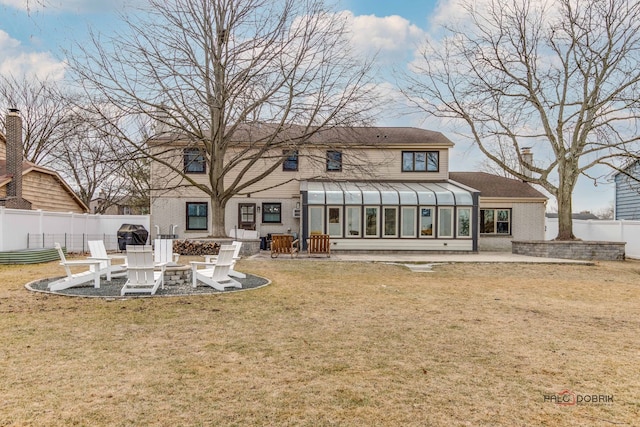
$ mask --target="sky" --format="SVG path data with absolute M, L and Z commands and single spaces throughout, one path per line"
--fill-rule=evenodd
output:
M 65 72 L 64 52 L 88 38 L 90 31 L 108 34 L 119 27 L 118 12 L 126 10 L 141 0 L 0 0 L 0 73 L 11 72 L 16 75 L 29 75 L 50 76 L 61 79 Z M 349 11 L 354 35 L 353 41 L 357 48 L 367 52 L 376 52 L 378 61 L 385 65 L 403 66 L 412 60 L 416 47 L 435 30 L 437 23 L 449 21 L 456 13 L 455 0 L 336 0 L 340 10 Z M 392 114 L 379 120 L 378 124 L 382 126 L 412 126 L 442 131 L 457 145 L 451 150 L 450 167 L 451 171 L 476 171 L 481 169 L 483 155 L 467 141 L 447 132 L 447 127 L 436 120 L 418 114 L 401 116 Z M 581 178 L 574 194 L 573 207 L 575 212 L 587 210 L 594 212 L 602 211 L 613 203 L 614 189 L 611 183 L 601 183 L 596 187 L 588 179 Z

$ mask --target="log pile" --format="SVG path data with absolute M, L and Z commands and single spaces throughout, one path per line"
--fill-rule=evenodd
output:
M 217 255 L 219 251 L 220 247 L 220 243 L 189 240 L 174 240 L 173 245 L 173 251 L 181 255 Z

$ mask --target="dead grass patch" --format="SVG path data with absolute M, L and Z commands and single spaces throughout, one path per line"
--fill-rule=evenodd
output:
M 640 263 L 632 261 L 584 266 L 558 265 L 468 264 L 440 265 L 430 274 L 413 273 L 395 264 L 288 261 L 242 261 L 237 269 L 271 278 L 271 286 L 248 292 L 189 297 L 117 300 L 79 299 L 27 292 L 22 285 L 31 280 L 61 274 L 56 263 L 33 266 L 0 266 L 0 425 L 354 425 L 531 426 L 635 425 L 640 417 L 639 351 L 637 343 L 640 326 Z M 613 404 L 562 406 L 544 401 L 544 395 L 567 390 L 580 394 L 613 395 Z

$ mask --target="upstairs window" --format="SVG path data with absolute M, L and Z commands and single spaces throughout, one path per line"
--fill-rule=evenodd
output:
M 439 172 L 439 151 L 402 151 L 402 172 Z
M 286 157 L 283 163 L 283 171 L 298 171 L 298 151 L 296 150 L 291 151 L 286 150 L 282 153 Z
M 327 153 L 327 160 L 326 171 L 342 171 L 342 151 L 328 150 Z
M 206 166 L 205 157 L 199 148 L 186 148 L 183 150 L 184 168 L 184 173 L 206 173 Z

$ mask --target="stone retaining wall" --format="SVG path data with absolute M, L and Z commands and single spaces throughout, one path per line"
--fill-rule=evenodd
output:
M 512 253 L 517 254 L 539 257 L 582 260 L 604 260 L 621 261 L 625 259 L 625 248 L 626 242 L 585 241 L 512 241 Z

